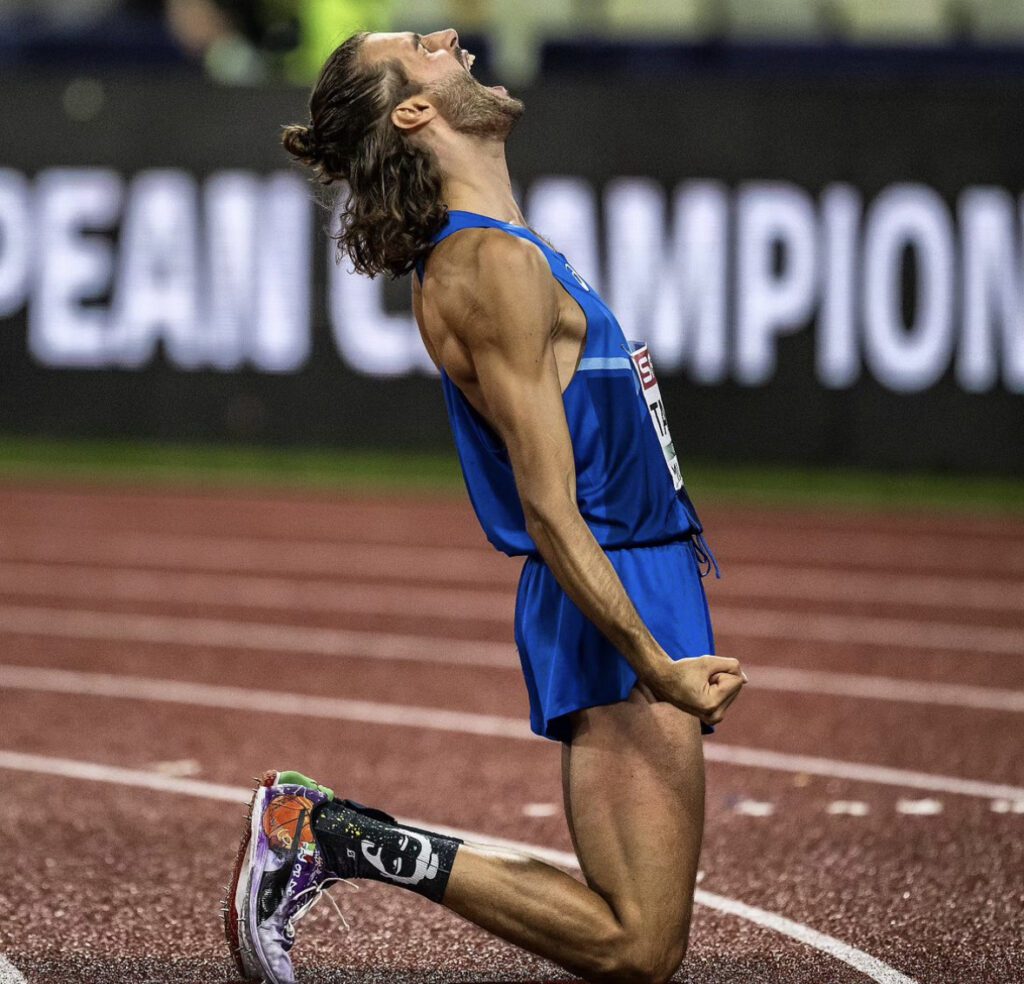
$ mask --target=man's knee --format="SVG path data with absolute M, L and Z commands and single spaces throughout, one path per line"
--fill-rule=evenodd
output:
M 687 946 L 686 934 L 677 939 L 657 939 L 648 933 L 623 931 L 604 947 L 594 980 L 599 984 L 668 984 L 684 959 Z

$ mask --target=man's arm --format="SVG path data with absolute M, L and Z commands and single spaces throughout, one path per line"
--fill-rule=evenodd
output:
M 737 660 L 710 656 L 675 663 L 662 649 L 638 615 L 615 570 L 579 512 L 575 496 L 576 480 L 572 447 L 552 343 L 552 332 L 558 312 L 557 287 L 542 254 L 535 246 L 502 233 L 489 232 L 451 243 L 445 254 L 434 258 L 441 289 L 427 299 L 427 306 L 456 340 L 460 357 L 468 356 L 477 386 L 467 385 L 467 395 L 501 438 L 508 451 L 528 531 L 543 558 L 568 596 L 617 648 L 655 695 L 710 723 L 718 722 L 744 682 Z M 450 375 L 460 367 L 448 366 L 443 345 L 438 354 Z

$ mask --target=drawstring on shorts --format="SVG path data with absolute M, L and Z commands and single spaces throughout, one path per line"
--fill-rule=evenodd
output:
M 701 578 L 708 576 L 713 568 L 716 579 L 721 579 L 720 567 L 711 549 L 702 533 L 695 533 L 691 540 L 692 545 L 700 566 L 700 574 Z

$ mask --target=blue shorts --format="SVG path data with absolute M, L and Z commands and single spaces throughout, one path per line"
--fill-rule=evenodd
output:
M 548 567 L 539 558 L 527 558 L 518 586 L 515 619 L 515 638 L 530 700 L 531 729 L 538 735 L 563 742 L 571 738 L 568 715 L 580 709 L 626 700 L 638 677 L 623 656 L 565 594 Z M 696 550 L 691 540 L 658 545 L 608 550 L 608 557 L 646 626 L 673 660 L 714 653 L 713 633 Z M 714 729 L 701 725 L 706 734 Z

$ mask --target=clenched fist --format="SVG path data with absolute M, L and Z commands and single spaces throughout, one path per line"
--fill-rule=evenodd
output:
M 747 681 L 737 659 L 706 655 L 699 657 L 682 659 L 663 665 L 646 677 L 644 681 L 657 698 L 670 703 L 682 710 L 695 716 L 708 725 L 718 724 Z

